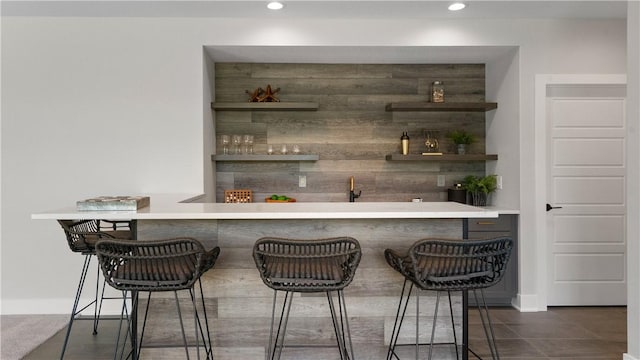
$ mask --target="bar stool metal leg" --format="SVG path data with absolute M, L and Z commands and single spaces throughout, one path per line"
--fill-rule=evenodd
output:
M 293 298 L 293 293 L 285 290 L 285 294 L 277 330 L 274 338 L 273 333 L 275 321 L 275 311 L 277 296 L 277 290 L 274 290 L 274 295 L 272 313 L 271 329 L 267 354 L 267 359 L 280 359 L 283 350 L 285 346 L 284 342 Z M 276 353 L 278 354 L 276 358 Z
M 348 360 L 353 358 L 353 346 L 351 338 L 350 331 L 344 298 L 344 293 L 340 290 L 336 291 L 338 299 L 338 311 L 340 318 L 339 324 L 331 292 L 327 292 L 327 296 L 336 338 L 341 360 Z M 347 338 L 348 340 L 348 348 L 347 345 Z
M 210 334 L 208 323 L 208 319 L 206 313 L 206 307 L 203 294 L 201 281 L 198 279 L 200 290 L 202 302 L 202 309 L 203 315 L 205 319 L 205 327 L 207 332 L 206 337 L 202 326 L 199 312 L 197 308 L 197 300 L 195 294 L 194 289 L 188 289 L 189 293 L 192 303 L 194 314 L 194 320 L 196 343 L 196 348 L 197 358 L 200 359 L 200 353 L 199 349 L 200 341 L 199 335 L 201 337 L 206 356 L 206 359 L 211 359 L 213 358 Z
M 344 295 L 342 291 L 336 291 L 338 299 L 337 309 L 331 292 L 326 292 L 334 331 L 341 360 L 347 360 L 354 359 L 354 355 L 353 345 L 351 337 L 347 311 L 346 309 Z M 274 337 L 275 317 L 275 312 L 277 296 L 277 291 L 274 291 L 274 301 L 272 307 L 272 317 L 270 331 L 269 343 L 267 349 L 267 359 L 280 359 L 285 346 L 286 329 L 288 324 L 293 297 L 293 292 L 286 291 L 280 314 L 280 318 L 278 321 L 278 327 L 275 331 Z
M 432 350 L 434 345 L 435 335 L 435 331 L 437 322 L 438 312 L 440 300 L 440 291 L 436 291 L 436 301 L 434 315 L 432 325 L 432 329 L 430 341 L 429 346 L 429 352 L 428 359 L 432 359 Z M 449 308 L 450 315 L 454 340 L 453 344 L 455 348 L 456 355 L 456 359 L 458 359 L 459 355 L 457 341 L 457 337 L 455 329 L 455 325 L 453 313 L 453 308 L 451 299 L 451 295 L 450 291 L 447 291 L 448 296 Z
M 205 340 L 205 338 L 201 322 L 197 310 L 195 313 L 196 315 L 197 325 L 199 328 L 203 341 L 203 346 L 205 347 L 205 351 L 207 355 L 206 359 L 213 359 L 213 351 L 211 338 L 210 331 L 206 309 L 206 306 L 203 291 L 201 279 L 198 280 L 199 285 L 202 304 L 203 315 L 205 320 L 205 328 L 207 336 Z M 190 291 L 193 302 L 196 303 L 195 294 L 191 291 Z
M 121 299 L 118 297 L 115 298 L 111 297 L 105 297 L 106 279 L 102 279 L 102 289 L 100 292 L 100 296 L 98 296 L 98 285 L 100 281 L 100 269 L 98 263 L 98 272 L 96 276 L 96 295 L 95 299 L 97 306 L 97 311 L 94 311 L 94 321 L 93 334 L 96 335 L 98 334 L 98 329 L 103 301 L 108 300 Z
M 338 324 L 334 303 L 332 297 L 331 292 L 326 292 L 327 297 L 333 326 L 335 335 L 336 336 L 337 344 L 341 360 L 345 360 L 344 339 L 343 334 L 340 328 L 340 324 Z
M 123 307 L 121 311 L 120 325 L 117 336 L 116 345 L 116 349 L 114 353 L 114 360 L 120 351 L 120 358 L 124 358 L 124 353 L 126 346 L 126 339 L 123 343 L 121 352 L 119 349 L 120 347 L 121 331 L 123 319 L 127 321 L 127 330 L 124 337 L 131 339 L 132 349 L 127 357 L 135 357 L 133 347 L 137 347 L 135 353 L 139 356 L 142 346 L 150 306 L 151 292 L 148 293 L 142 327 L 140 333 L 140 338 L 135 341 L 132 336 L 132 327 L 134 325 L 130 318 L 126 303 L 127 291 L 123 291 Z M 211 341 L 207 323 L 207 338 L 206 338 L 198 315 L 196 298 L 194 293 L 190 289 L 190 295 L 194 312 L 194 323 L 196 338 L 196 350 L 197 358 L 200 359 L 199 344 L 200 340 L 199 336 L 202 336 L 203 346 L 207 355 L 207 359 L 213 359 Z M 187 359 L 190 359 L 188 344 L 177 291 L 174 291 L 174 298 L 176 302 L 176 308 L 179 320 L 184 348 Z M 135 297 L 132 306 L 137 308 L 138 304 L 137 301 L 138 297 Z M 206 318 L 206 310 L 203 299 L 203 310 Z
M 174 291 L 174 296 L 178 315 L 183 341 L 184 346 L 187 359 L 190 359 L 189 354 L 185 331 L 179 301 L 177 293 L 177 291 Z M 146 318 L 145 321 L 146 323 Z
M 397 312 L 387 356 L 387 360 L 396 359 L 400 359 L 395 352 L 395 346 L 402 346 L 397 344 L 398 338 L 411 294 L 413 283 L 408 280 L 405 280 Z M 415 355 L 416 359 L 420 359 L 420 345 L 429 345 L 428 359 L 432 359 L 433 350 L 433 346 L 440 344 L 434 342 L 435 336 L 435 331 L 439 309 L 440 297 L 440 292 L 436 292 L 436 301 L 432 325 L 431 338 L 429 343 L 423 344 L 419 343 L 419 323 L 420 289 L 416 290 L 416 318 L 415 341 Z M 451 320 L 456 358 L 459 359 L 459 352 L 457 342 L 457 335 L 455 330 L 455 326 L 451 296 L 450 291 L 448 291 L 449 312 Z M 410 286 L 405 299 L 406 285 L 408 281 Z
M 270 328 L 270 334 L 267 346 L 267 351 L 265 355 L 265 360 L 268 360 L 271 354 L 272 354 L 273 336 L 274 325 L 275 319 L 275 312 L 277 296 L 277 292 L 275 289 L 274 292 L 272 304 L 272 314 Z
M 71 313 L 70 318 L 65 337 L 60 357 L 61 360 L 63 359 L 65 354 L 72 327 L 75 317 L 78 313 L 82 311 L 92 304 L 93 302 L 87 305 L 83 308 L 79 310 L 78 309 L 79 304 L 82 292 L 90 264 L 91 258 L 92 255 L 85 255 L 85 258 L 82 270 Z M 94 326 L 94 334 L 96 333 L 95 330 L 95 323 Z
M 478 309 L 485 334 L 488 344 L 489 348 L 491 352 L 492 359 L 496 360 L 500 359 L 494 332 L 492 324 L 489 313 L 489 309 L 486 303 L 483 289 L 479 289 L 480 291 L 482 303 L 478 301 L 477 291 L 475 290 L 473 291 L 475 299 Z M 471 351 L 478 359 L 482 359 L 475 352 Z
M 459 351 L 457 341 L 457 336 L 455 328 L 455 323 L 453 311 L 453 307 L 451 299 L 451 291 L 447 291 L 448 295 L 449 306 L 450 314 L 451 321 L 453 334 L 456 357 L 457 360 L 459 359 Z
M 438 311 L 440 300 L 440 291 L 436 291 L 436 302 L 434 316 L 432 325 L 432 329 L 429 351 L 428 359 L 432 359 L 432 353 L 433 345 L 435 345 L 434 341 L 435 337 L 435 330 L 437 321 Z M 453 313 L 453 308 L 451 298 L 451 292 L 447 291 L 449 305 L 449 309 L 452 327 L 453 335 L 454 342 L 453 343 L 455 349 L 456 355 L 456 359 L 459 359 L 459 354 L 457 341 L 457 337 L 455 329 L 455 323 Z
M 344 319 L 344 324 L 342 329 L 343 341 L 344 343 L 345 339 L 344 337 L 345 331 L 344 327 L 346 326 L 346 332 L 349 343 L 350 354 L 347 354 L 349 359 L 354 359 L 354 353 L 348 317 L 344 295 L 343 291 L 339 289 L 338 294 L 339 298 L 339 304 L 341 311 L 341 319 Z M 346 347 L 345 350 L 346 353 Z
M 102 301 L 102 296 L 98 305 L 98 297 L 100 278 L 100 274 L 99 267 L 96 276 L 96 282 L 95 295 L 96 303 L 94 309 L 94 318 L 93 331 L 93 335 L 97 335 L 97 331 L 100 309 L 101 311 Z M 104 283 L 103 286 L 103 291 L 102 295 L 104 295 Z
M 403 286 L 394 324 L 393 328 L 387 356 L 387 360 L 391 360 L 393 358 L 400 359 L 395 353 L 395 349 L 398 339 L 403 321 L 408 305 L 411 293 L 413 289 L 413 282 L 407 279 L 405 279 Z M 407 289 L 407 284 L 410 284 L 405 298 L 405 292 Z M 404 308 L 403 305 L 403 298 L 404 299 Z M 402 314 L 400 315 L 401 310 Z
M 122 330 L 122 324 L 125 319 L 127 321 L 127 325 L 122 346 L 122 350 L 120 354 L 120 359 L 124 358 L 124 354 L 126 346 L 126 339 L 129 338 L 131 339 L 131 323 L 128 310 L 126 301 L 127 297 L 127 291 L 122 291 L 122 296 L 123 302 L 121 310 L 120 318 L 116 340 L 114 355 L 113 360 L 117 359 L 118 354 L 120 346 L 120 342 Z M 135 300 L 132 306 L 137 306 Z
M 192 301 L 192 305 L 194 313 L 194 329 L 196 344 L 196 349 L 197 359 L 199 360 L 200 358 L 200 353 L 199 349 L 200 341 L 199 334 L 203 337 L 203 345 L 205 348 L 205 353 L 207 348 L 204 344 L 206 340 L 204 339 L 204 335 L 201 328 L 199 328 L 199 318 L 197 309 L 197 305 L 195 299 L 192 289 L 189 289 L 190 296 Z
M 420 359 L 419 358 L 419 348 L 420 344 L 419 341 L 419 314 L 420 294 L 420 289 L 416 289 L 416 334 L 415 332 L 416 337 L 415 346 L 415 350 L 416 360 Z
M 288 323 L 291 307 L 293 300 L 293 293 L 291 292 L 287 292 L 288 298 L 288 304 L 287 301 L 287 296 L 285 296 L 285 304 L 282 306 L 286 305 L 287 307 L 286 314 L 284 318 L 284 322 L 281 322 L 282 326 L 283 324 L 282 330 L 280 350 L 278 354 L 278 359 L 280 359 L 283 351 L 285 347 L 285 341 L 286 331 L 288 324 Z M 276 337 L 276 341 L 278 340 Z
M 432 323 L 432 329 L 430 341 L 429 345 L 429 349 L 428 360 L 432 359 L 432 352 L 434 343 L 435 335 L 435 330 L 437 321 L 438 311 L 440 299 L 440 292 L 436 290 L 436 301 L 434 315 Z M 417 313 L 416 320 L 416 322 L 419 323 L 419 318 Z M 416 360 L 418 360 L 418 355 L 416 352 Z M 418 338 L 416 338 L 416 342 L 418 345 Z M 419 297 L 418 299 L 418 304 L 419 302 Z

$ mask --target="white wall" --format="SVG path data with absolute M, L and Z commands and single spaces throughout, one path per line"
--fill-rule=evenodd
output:
M 202 97 L 203 119 L 202 133 L 204 146 L 203 147 L 203 155 L 202 159 L 204 172 L 203 187 L 202 191 L 205 195 L 201 202 L 215 202 L 215 195 L 216 183 L 215 168 L 214 164 L 211 160 L 211 155 L 214 154 L 216 148 L 215 125 L 215 112 L 211 110 L 211 102 L 215 97 L 215 64 L 209 56 L 203 53 L 203 92 Z
M 628 5 L 628 14 L 627 27 L 628 39 L 627 76 L 628 80 L 627 93 L 627 117 L 628 121 L 627 148 L 628 159 L 627 190 L 628 207 L 627 214 L 627 272 L 628 276 L 627 299 L 627 337 L 628 349 L 624 359 L 631 360 L 640 360 L 640 304 L 640 254 L 640 136 L 640 2 L 630 1 Z
M 486 153 L 499 154 L 499 161 L 487 162 L 486 173 L 502 176 L 503 180 L 503 188 L 499 190 L 493 195 L 492 201 L 494 205 L 509 209 L 520 209 L 520 148 L 519 144 L 520 122 L 516 120 L 520 118 L 519 108 L 520 104 L 519 89 L 519 49 L 515 49 L 486 65 L 486 97 L 488 101 L 495 101 L 499 99 L 498 110 L 486 113 Z
M 448 21 L 386 21 L 301 19 L 266 22 L 262 19 L 154 18 L 3 18 L 2 25 L 2 297 L 2 313 L 62 313 L 68 311 L 81 260 L 65 247 L 62 232 L 54 222 L 29 220 L 32 213 L 71 204 L 85 197 L 106 194 L 134 194 L 146 192 L 203 192 L 206 156 L 202 139 L 209 138 L 202 123 L 209 104 L 203 104 L 205 69 L 202 45 L 407 46 L 512 46 L 520 50 L 496 66 L 507 66 L 509 71 L 490 67 L 488 74 L 507 73 L 507 80 L 517 77 L 518 90 L 506 93 L 498 86 L 489 87 L 501 109 L 508 109 L 513 118 L 501 118 L 499 122 L 514 121 L 509 127 L 488 135 L 494 139 L 508 138 L 499 148 L 517 156 L 507 156 L 500 171 L 505 178 L 504 202 L 521 206 L 521 294 L 525 299 L 536 295 L 534 204 L 534 183 L 533 122 L 534 76 L 540 73 L 625 73 L 626 25 L 624 21 L 484 20 Z M 261 24 L 258 37 L 255 23 Z

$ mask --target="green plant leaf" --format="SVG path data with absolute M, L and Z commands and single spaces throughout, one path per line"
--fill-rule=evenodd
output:
M 454 130 L 449 133 L 448 133 L 447 137 L 454 143 L 458 145 L 459 144 L 464 144 L 468 145 L 472 144 L 475 140 L 475 139 L 474 135 L 463 130 Z
M 473 175 L 469 175 L 465 177 L 462 183 L 464 189 L 471 193 L 476 192 L 481 192 L 487 194 L 494 192 L 497 188 L 497 175 L 492 174 L 482 177 L 478 177 Z

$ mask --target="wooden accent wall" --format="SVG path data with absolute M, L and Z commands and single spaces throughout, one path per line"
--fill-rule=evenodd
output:
M 202 276 L 202 281 L 210 328 L 213 332 L 214 358 L 218 360 L 263 360 L 268 339 L 273 297 L 273 291 L 262 282 L 252 256 L 253 245 L 259 237 L 268 236 L 307 239 L 351 235 L 361 243 L 362 258 L 352 282 L 344 291 L 356 359 L 385 359 L 404 279 L 385 262 L 384 249 L 391 248 L 402 251 L 419 239 L 429 237 L 462 238 L 462 219 L 369 219 L 319 220 L 307 219 L 303 220 L 138 220 L 138 241 L 164 237 L 187 236 L 199 239 L 208 248 L 218 245 L 221 249 L 220 256 L 214 267 Z M 287 344 L 334 345 L 335 341 L 326 295 L 322 293 L 297 293 L 291 309 L 291 316 L 287 331 Z M 147 348 L 143 349 L 142 358 L 174 359 L 184 358 L 179 325 L 172 292 L 154 294 L 151 305 L 151 318 L 144 337 Z M 340 356 L 335 348 L 308 347 L 304 348 L 286 348 L 281 359 L 314 360 L 337 360 Z M 435 293 L 423 291 L 420 296 L 420 308 L 421 318 L 420 333 L 421 342 L 428 342 L 436 299 Z M 436 335 L 436 342 L 451 342 L 453 335 L 446 294 L 441 298 Z M 410 303 L 401 335 L 400 343 L 411 343 L 415 338 L 415 296 Z M 193 342 L 193 317 L 188 295 L 182 294 L 187 336 Z M 455 324 L 458 341 L 461 337 L 461 295 L 453 294 Z M 455 349 L 451 346 L 435 346 L 434 359 L 455 360 Z M 414 358 L 414 346 L 399 348 L 402 359 Z M 423 346 L 421 358 L 425 358 L 429 348 Z M 475 344 L 485 344 L 482 337 Z M 481 347 L 483 357 L 488 353 Z
M 216 162 L 217 201 L 222 201 L 224 189 L 253 189 L 257 201 L 274 193 L 287 195 L 302 201 L 348 201 L 349 177 L 355 176 L 355 190 L 362 190 L 362 196 L 358 201 L 408 201 L 414 197 L 421 197 L 426 201 L 447 201 L 446 189 L 469 174 L 484 175 L 485 162 L 393 162 L 384 160 L 386 154 L 401 152 L 400 137 L 407 130 L 411 139 L 409 152 L 418 154 L 424 151 L 424 130 L 440 130 L 440 149 L 446 153 L 454 153 L 453 145 L 444 136 L 452 129 L 464 129 L 476 135 L 478 141 L 470 147 L 469 153 L 485 153 L 485 112 L 386 112 L 385 105 L 391 102 L 408 101 L 428 101 L 431 83 L 436 80 L 444 81 L 446 102 L 485 102 L 485 68 L 483 64 L 388 64 L 376 65 L 348 64 L 289 64 L 217 63 L 215 67 L 215 102 L 248 102 L 246 91 L 269 85 L 281 89 L 278 95 L 282 102 L 319 102 L 319 111 L 215 111 L 216 138 L 223 134 L 253 134 L 255 138 L 255 153 L 266 154 L 267 144 L 273 144 L 278 151 L 281 144 L 299 144 L 303 153 L 319 154 L 321 160 L 314 162 Z M 298 186 L 298 175 L 306 175 L 307 185 L 304 189 Z M 437 187 L 437 175 L 445 175 L 446 187 Z M 217 154 L 223 153 L 218 140 Z

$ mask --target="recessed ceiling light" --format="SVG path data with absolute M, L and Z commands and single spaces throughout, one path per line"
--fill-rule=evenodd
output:
M 448 10 L 452 11 L 456 11 L 464 9 L 467 6 L 463 3 L 458 2 L 451 4 L 448 8 Z
M 283 3 L 275 1 L 268 3 L 267 8 L 271 10 L 279 10 L 283 8 L 284 7 Z

